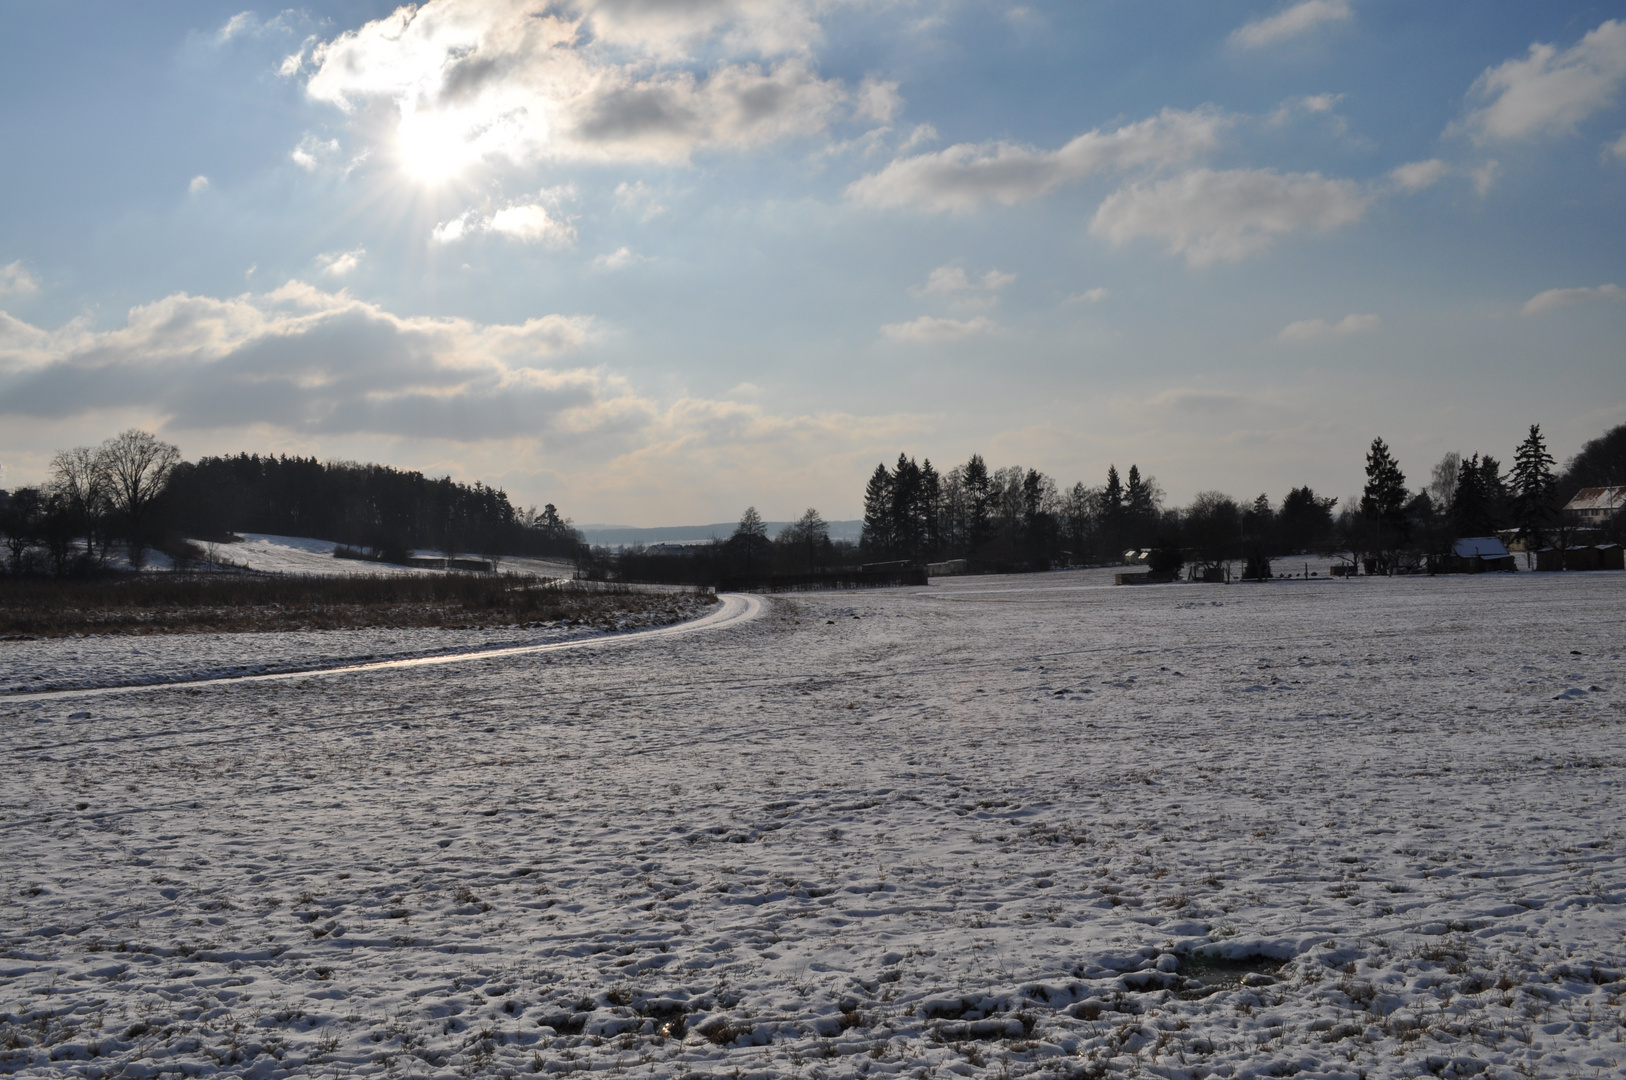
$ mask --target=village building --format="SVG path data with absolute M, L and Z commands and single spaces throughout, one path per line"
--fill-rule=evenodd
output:
M 1471 537 L 1454 540 L 1451 553 L 1437 557 L 1432 568 L 1436 573 L 1479 573 L 1491 571 L 1517 571 L 1516 559 L 1501 540 L 1495 537 Z
M 1626 486 L 1584 487 L 1563 507 L 1565 515 L 1577 524 L 1586 525 L 1600 524 L 1626 508 Z
M 1563 571 L 1626 570 L 1626 551 L 1621 545 L 1609 543 L 1594 546 L 1586 545 L 1562 548 L 1548 547 L 1541 549 L 1536 555 L 1537 570 L 1550 572 Z

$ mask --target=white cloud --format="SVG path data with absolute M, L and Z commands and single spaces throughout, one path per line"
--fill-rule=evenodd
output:
M 1286 99 L 1266 117 L 1266 124 L 1273 127 L 1280 127 L 1303 115 L 1315 116 L 1331 114 L 1344 95 L 1340 94 L 1324 93 L 1313 95 L 1307 95 Z M 1341 134 L 1344 126 L 1342 118 L 1335 116 Z
M 532 204 L 507 207 L 494 213 L 486 224 L 487 230 L 527 243 L 539 243 L 554 247 L 567 246 L 575 242 L 576 234 L 574 227 L 551 216 L 544 207 Z
M 251 35 L 259 31 L 260 25 L 258 17 L 251 11 L 243 11 L 231 17 L 216 33 L 217 42 L 224 44 L 235 37 Z
M 1289 323 L 1278 335 L 1278 340 L 1284 342 L 1302 342 L 1337 337 L 1343 337 L 1374 332 L 1381 327 L 1381 320 L 1377 314 L 1349 314 L 1334 324 L 1320 318 Z
M 696 148 L 747 147 L 823 131 L 855 103 L 859 114 L 874 117 L 897 110 L 894 86 L 866 79 L 855 98 L 839 80 L 823 80 L 811 65 L 809 48 L 818 36 L 818 0 L 691 0 L 677 4 L 644 0 L 585 0 L 551 7 L 511 0 L 427 0 L 315 46 L 308 61 L 307 93 L 359 118 L 368 102 L 388 104 L 399 114 L 395 135 L 403 161 L 420 169 L 426 162 L 446 170 L 492 158 L 518 162 L 579 159 L 685 160 Z M 697 56 L 718 57 L 708 70 L 699 70 Z
M 1626 23 L 1610 19 L 1584 36 L 1574 47 L 1561 51 L 1551 44 L 1532 44 L 1526 57 L 1505 62 L 1482 73 L 1474 83 L 1470 94 L 1488 102 L 1467 117 L 1467 127 L 1479 141 L 1518 138 L 1549 131 L 1570 132 L 1585 118 L 1614 104 L 1622 82 L 1626 77 Z
M 638 214 L 642 222 L 647 222 L 666 212 L 667 208 L 659 202 L 657 194 L 640 180 L 630 184 L 626 182 L 619 183 L 614 192 L 617 205 L 623 209 Z
M 772 55 L 806 53 L 821 36 L 817 18 L 819 8 L 830 6 L 813 0 L 598 0 L 580 0 L 575 6 L 585 17 L 585 23 L 597 38 L 616 46 L 664 58 L 683 58 L 713 41 L 733 52 Z
M 602 254 L 594 258 L 593 264 L 596 269 L 613 271 L 646 260 L 645 256 L 639 255 L 626 246 L 622 246 L 613 252 Z
M 1438 158 L 1405 164 L 1395 168 L 1389 174 L 1396 187 L 1404 191 L 1415 191 L 1425 189 L 1435 184 L 1450 172 L 1450 167 Z
M 248 431 L 255 440 L 317 456 L 391 460 L 398 465 L 495 478 L 526 501 L 553 501 L 576 516 L 645 514 L 682 521 L 698 501 L 740 508 L 750 491 L 822 491 L 838 506 L 850 498 L 851 481 L 889 447 L 908 445 L 928 429 L 922 418 L 905 414 L 777 413 L 763 403 L 688 397 L 657 400 L 581 355 L 597 337 L 592 320 L 554 314 L 515 324 L 479 324 L 459 318 L 405 318 L 347 295 L 292 282 L 272 292 L 224 298 L 176 295 L 131 310 L 121 326 L 99 331 L 83 318 L 56 329 L 39 328 L 0 312 L 0 432 L 60 446 L 86 441 L 86 432 L 137 422 L 186 445 L 235 450 Z
M 914 127 L 899 147 L 899 153 L 906 153 L 918 147 L 938 140 L 939 136 L 936 128 L 931 123 L 922 123 Z
M 1483 196 L 1487 194 L 1500 174 L 1501 169 L 1499 163 L 1490 159 L 1470 172 L 1477 195 Z
M 902 107 L 902 99 L 898 92 L 898 83 L 879 80 L 872 76 L 864 79 L 854 97 L 854 116 L 861 118 L 870 119 L 882 124 L 890 124 Z
M 539 203 L 512 204 L 487 215 L 473 210 L 437 225 L 431 232 L 431 239 L 437 243 L 448 244 L 460 241 L 478 233 L 492 233 L 527 244 L 539 244 L 553 248 L 570 247 L 578 238 L 576 228 Z M 556 204 L 562 196 L 556 191 L 544 191 L 541 197 Z
M 916 296 L 935 294 L 950 294 L 964 292 L 997 292 L 1017 280 L 1014 274 L 993 270 L 989 270 L 976 280 L 971 279 L 963 268 L 955 265 L 945 265 L 932 270 L 925 285 L 910 288 L 910 294 Z
M 191 195 L 197 195 L 207 190 L 210 185 L 209 179 L 205 176 L 200 174 L 191 179 L 188 185 L 188 190 Z
M 483 222 L 476 211 L 469 211 L 464 214 L 438 224 L 431 231 L 431 240 L 436 243 L 447 244 L 455 243 L 465 238 L 471 230 L 469 223 L 472 219 L 476 224 L 476 228 Z
M 22 264 L 21 259 L 5 265 L 0 265 L 0 295 L 31 295 L 37 293 L 40 287 L 37 280 Z
M 344 252 L 322 254 L 317 256 L 317 262 L 322 265 L 324 274 L 337 278 L 346 276 L 355 270 L 366 254 L 365 248 L 359 246 Z
M 308 24 L 310 18 L 304 12 L 289 9 L 264 22 L 251 10 L 245 10 L 229 18 L 214 35 L 214 43 L 218 46 L 224 46 L 234 41 L 250 38 L 261 38 L 271 34 L 287 34 L 295 32 L 294 23 Z
M 1317 173 L 1281 174 L 1271 170 L 1218 171 L 1199 169 L 1162 181 L 1129 185 L 1108 196 L 1098 208 L 1089 231 L 1117 246 L 1141 237 L 1166 240 L 1171 253 L 1182 254 L 1190 265 L 1199 266 L 1217 261 L 1239 259 L 1267 248 L 1277 237 L 1303 230 L 1324 231 L 1358 221 L 1372 200 L 1352 181 L 1326 178 Z
M 1068 296 L 1064 302 L 1069 305 L 1076 304 L 1088 304 L 1093 305 L 1101 302 L 1109 295 L 1109 291 L 1102 287 L 1096 287 Z
M 0 410 L 11 415 L 65 418 L 104 409 L 146 407 L 182 429 L 228 429 L 257 424 L 306 433 L 365 433 L 473 441 L 597 428 L 616 422 L 627 392 L 600 372 L 550 368 L 551 358 L 579 349 L 592 333 L 590 320 L 551 315 L 514 325 L 480 325 L 459 319 L 403 318 L 351 297 L 292 282 L 270 293 L 217 299 L 179 294 L 131 310 L 124 326 L 100 332 L 78 322 L 53 333 L 15 322 L 0 329 Z
M 1233 44 L 1247 48 L 1265 47 L 1308 33 L 1329 24 L 1352 20 L 1353 13 L 1347 0 L 1304 0 L 1274 15 L 1253 20 L 1232 32 L 1229 39 Z
M 1561 288 L 1544 291 L 1531 298 L 1522 308 L 1522 314 L 1527 315 L 1541 314 L 1572 305 L 1600 300 L 1619 301 L 1626 299 L 1626 292 L 1612 282 L 1597 287 Z
M 337 139 L 323 140 L 307 134 L 290 154 L 290 158 L 301 168 L 308 172 L 315 172 L 321 165 L 337 156 L 340 151 L 340 145 Z
M 1606 155 L 1621 159 L 1626 160 L 1626 133 L 1623 133 L 1618 139 L 1611 143 L 1606 145 L 1605 150 Z
M 907 322 L 883 325 L 880 330 L 884 336 L 893 341 L 917 343 L 926 343 L 958 340 L 987 333 L 997 328 L 997 324 L 985 316 L 980 316 L 967 320 L 922 316 Z
M 1090 130 L 1052 152 L 1010 143 L 958 144 L 938 152 L 896 159 L 879 172 L 864 177 L 847 187 L 849 198 L 874 207 L 905 207 L 930 211 L 967 211 L 986 201 L 1009 205 L 1037 198 L 1063 186 L 1111 170 L 1165 166 L 1187 161 L 1217 145 L 1220 131 L 1235 121 L 1212 107 L 1188 111 L 1165 109 L 1160 114 L 1109 132 Z

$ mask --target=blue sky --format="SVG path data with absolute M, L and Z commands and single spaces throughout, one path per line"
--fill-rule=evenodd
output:
M 377 460 L 501 484 L 523 502 L 553 501 L 578 520 L 654 525 L 730 518 L 752 502 L 768 517 L 856 517 L 867 472 L 904 449 L 948 467 L 971 454 L 1098 484 L 1109 463 L 1139 462 L 1179 502 L 1206 488 L 1248 497 L 1304 483 L 1340 497 L 1359 489 L 1364 445 L 1383 434 L 1416 486 L 1447 450 L 1510 456 L 1528 424 L 1540 422 L 1561 458 L 1626 415 L 1626 4 L 1454 2 L 979 3 L 930 0 L 433 0 L 413 9 L 356 0 L 287 9 L 209 3 L 8 5 L 0 15 L 0 484 L 41 480 L 52 451 L 144 425 L 195 455 L 243 449 Z

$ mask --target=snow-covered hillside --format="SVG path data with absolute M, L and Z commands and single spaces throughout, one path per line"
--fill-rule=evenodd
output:
M 419 669 L 135 691 L 97 698 L 1 699 L 0 1068 L 37 1075 L 509 1075 L 590 1071 L 632 1076 L 1625 1076 L 1626 832 L 1622 819 L 1626 574 L 1580 574 L 1111 588 L 1091 573 L 952 580 L 929 588 L 773 598 L 763 619 L 708 634 Z M 46 642 L 5 642 L 0 665 L 23 662 Z
M 338 545 L 330 541 L 247 532 L 239 543 L 209 545 L 201 541 L 193 541 L 220 564 L 265 572 L 311 575 L 382 574 L 403 574 L 435 572 L 390 564 L 333 558 L 333 552 Z M 571 578 L 574 567 L 567 561 L 518 556 L 501 559 L 499 570 L 551 578 Z M 148 556 L 155 567 L 168 568 L 168 560 L 155 551 Z M 443 556 L 444 552 L 416 552 L 428 556 Z

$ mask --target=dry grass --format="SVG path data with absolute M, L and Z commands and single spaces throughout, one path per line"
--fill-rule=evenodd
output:
M 709 594 L 646 591 L 622 586 L 546 581 L 513 575 L 443 574 L 361 577 L 141 574 L 94 580 L 0 578 L 0 637 L 61 637 L 75 634 L 225 632 L 392 627 L 435 627 L 458 628 L 567 622 L 606 627 L 628 621 L 638 624 L 664 623 L 690 616 L 713 601 Z

